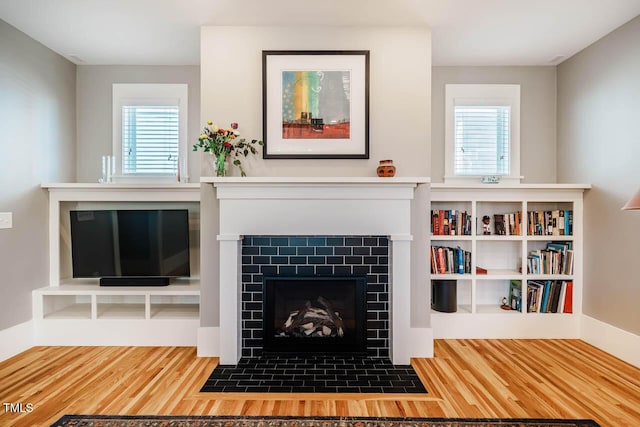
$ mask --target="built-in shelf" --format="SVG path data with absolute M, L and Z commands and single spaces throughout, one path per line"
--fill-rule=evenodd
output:
M 585 184 L 461 185 L 431 184 L 431 220 L 434 226 L 430 238 L 433 247 L 459 248 L 471 254 L 471 274 L 431 274 L 431 279 L 455 281 L 456 293 L 457 310 L 451 314 L 431 310 L 435 338 L 575 338 L 579 336 L 579 322 L 582 309 L 582 290 L 583 192 L 591 187 Z M 529 281 L 545 281 L 572 282 L 572 312 L 528 312 Z M 530 274 L 527 271 L 530 252 L 544 250 L 547 244 L 555 241 L 571 242 L 573 254 L 573 274 Z M 559 225 L 551 227 L 557 235 L 531 235 L 529 230 L 536 230 L 534 220 L 529 228 L 529 212 L 572 212 L 572 233 L 566 236 Z M 510 298 L 511 284 L 519 286 L 521 310 L 505 310 L 501 308 L 502 298 Z M 509 235 L 496 235 L 495 216 L 512 215 L 514 227 Z M 471 235 L 443 235 L 433 234 L 451 227 L 458 233 L 463 222 L 471 225 Z M 484 216 L 490 217 L 490 234 L 482 234 L 487 231 L 481 224 Z M 551 223 L 566 226 L 569 222 L 560 222 L 559 216 Z M 487 269 L 486 274 L 476 274 L 476 267 Z M 538 284 L 533 283 L 531 287 L 533 292 Z M 559 283 L 567 290 L 567 283 Z M 530 310 L 539 310 L 536 304 Z
M 41 184 L 49 193 L 49 286 L 34 290 L 32 294 L 34 322 L 36 326 L 36 344 L 41 345 L 196 345 L 198 329 L 200 322 L 199 238 L 194 239 L 191 246 L 192 278 L 174 279 L 169 286 L 99 286 L 99 279 L 66 279 L 71 275 L 68 219 L 65 214 L 72 208 L 82 209 L 88 206 L 125 206 L 132 209 L 147 209 L 149 205 L 154 206 L 178 205 L 190 210 L 190 231 L 199 236 L 200 183 L 175 183 L 159 184 L 127 183 L 61 183 Z
M 112 286 L 100 287 L 97 280 L 85 279 L 65 281 L 61 286 L 41 288 L 33 291 L 34 297 L 34 318 L 41 319 L 90 319 L 94 320 L 109 319 L 199 319 L 199 310 L 200 288 L 199 279 L 176 279 L 170 286 L 146 287 Z

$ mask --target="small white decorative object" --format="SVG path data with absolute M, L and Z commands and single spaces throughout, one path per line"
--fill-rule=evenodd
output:
M 500 176 L 494 176 L 496 175 L 492 176 L 485 176 L 481 177 L 481 182 L 485 184 L 496 184 L 500 182 Z

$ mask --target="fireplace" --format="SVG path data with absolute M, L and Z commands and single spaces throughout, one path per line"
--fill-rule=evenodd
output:
M 366 352 L 371 357 L 390 357 L 394 364 L 408 364 L 411 357 L 431 357 L 433 353 L 433 337 L 428 309 L 429 294 L 428 249 L 428 178 L 318 177 L 275 177 L 233 178 L 203 178 L 201 190 L 201 219 L 201 242 L 203 257 L 201 268 L 201 326 L 198 332 L 198 355 L 220 356 L 220 364 L 235 364 L 243 357 L 259 357 L 263 349 L 262 282 L 264 276 L 290 275 L 305 276 L 344 275 L 367 275 L 366 310 Z M 385 249 L 372 247 L 369 256 L 366 249 L 350 244 L 351 240 L 374 239 L 384 242 Z M 374 251 L 388 251 L 383 255 L 373 255 Z M 290 243 L 280 244 L 278 239 L 286 240 Z M 327 243 L 314 243 L 320 238 Z M 345 243 L 333 243 L 338 238 Z
M 313 353 L 366 353 L 365 318 L 366 276 L 331 276 L 327 277 L 317 276 L 313 277 L 297 276 L 268 276 L 263 278 L 263 304 L 264 308 L 263 335 L 264 352 Z

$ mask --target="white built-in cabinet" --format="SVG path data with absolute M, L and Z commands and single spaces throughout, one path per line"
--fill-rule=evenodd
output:
M 431 274 L 431 280 L 456 280 L 457 308 L 456 312 L 443 312 L 431 310 L 432 327 L 436 338 L 579 338 L 579 319 L 582 311 L 583 215 L 583 192 L 591 186 L 579 184 L 549 184 L 509 185 L 495 184 L 461 185 L 431 184 L 431 210 L 454 210 L 470 214 L 471 229 L 468 235 L 439 235 L 431 233 L 430 246 L 460 248 L 471 253 L 471 270 L 465 274 Z M 532 281 L 572 281 L 572 313 L 553 313 L 527 312 L 527 282 Z M 532 251 L 544 249 L 548 243 L 557 241 L 570 242 L 573 248 L 573 274 L 532 274 L 527 271 L 527 258 Z M 528 220 L 528 211 L 572 211 L 572 231 L 570 235 L 530 235 Z M 494 215 L 522 213 L 519 234 L 495 235 Z M 510 281 L 521 282 L 521 310 L 505 310 L 501 308 L 502 297 L 510 298 Z M 483 234 L 482 219 L 485 215 L 490 218 L 490 235 Z M 476 266 L 488 270 L 483 274 L 477 274 Z
M 34 290 L 32 295 L 36 345 L 183 345 L 196 346 L 200 317 L 199 244 L 199 213 L 200 184 L 103 184 L 63 183 L 59 184 L 42 184 L 49 194 L 49 251 L 50 257 L 48 286 Z M 69 214 L 70 209 L 147 209 L 160 208 L 189 208 L 191 263 L 192 277 L 173 280 L 169 286 L 146 286 L 142 287 L 118 286 L 100 287 L 98 279 L 75 279 L 71 277 Z

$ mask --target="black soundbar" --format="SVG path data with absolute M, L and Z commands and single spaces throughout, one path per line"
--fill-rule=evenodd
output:
M 99 282 L 100 286 L 168 286 L 170 283 L 170 277 L 102 277 Z

